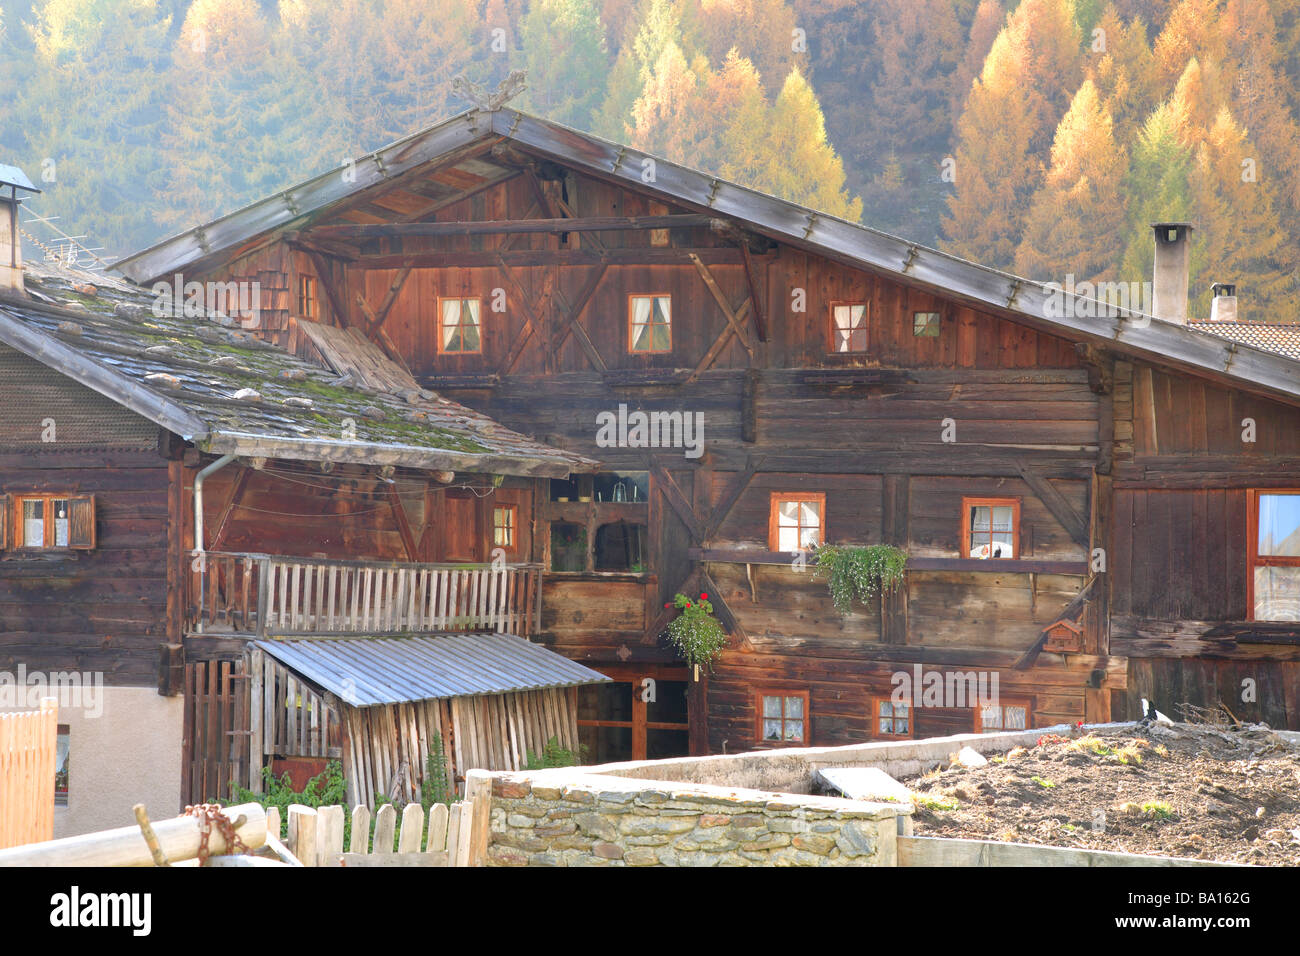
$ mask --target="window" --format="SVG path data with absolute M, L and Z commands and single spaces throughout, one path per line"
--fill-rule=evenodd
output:
M 856 303 L 836 303 L 831 305 L 831 321 L 832 351 L 838 353 L 866 352 L 868 347 L 868 304 L 864 302 Z
M 438 353 L 443 354 L 476 354 L 482 352 L 480 315 L 481 311 L 481 300 L 477 298 L 439 298 L 439 318 Z
M 1025 700 L 1008 700 L 981 705 L 977 710 L 978 718 L 976 728 L 978 732 L 985 733 L 1028 729 L 1031 709 L 1029 702 Z
M 809 738 L 808 729 L 808 691 L 764 691 L 757 694 L 758 738 L 763 743 L 793 744 L 806 744 Z
M 915 337 L 938 337 L 940 332 L 940 313 L 916 311 L 914 315 L 913 333 Z
M 1019 556 L 1019 525 L 1020 503 L 1018 498 L 963 498 L 962 557 L 985 559 L 990 558 L 1015 558 Z
M 298 277 L 298 316 L 311 319 L 316 318 L 318 314 L 316 300 L 316 277 L 301 273 Z
M 825 506 L 825 494 L 792 494 L 772 493 L 771 498 L 769 526 L 769 549 L 773 551 L 788 552 L 807 550 L 817 547 L 822 543 Z
M 517 519 L 517 506 L 511 505 L 501 505 L 493 507 L 493 547 L 498 547 L 513 551 L 516 547 Z
M 663 353 L 671 351 L 671 300 L 669 295 L 631 295 L 629 299 L 629 351 L 635 353 Z
M 645 551 L 647 538 L 645 525 L 620 521 L 603 525 L 597 529 L 595 537 L 594 566 L 596 571 L 611 571 L 642 572 L 646 571 Z
M 587 570 L 588 537 L 586 528 L 582 525 L 572 522 L 557 521 L 550 524 L 550 538 L 551 570 L 555 572 L 580 572 Z
M 911 705 L 907 703 L 899 703 L 887 698 L 881 698 L 874 701 L 874 736 L 879 737 L 895 737 L 910 738 L 912 734 Z
M 15 495 L 13 511 L 14 547 L 24 549 L 92 549 L 95 545 L 95 513 L 93 496 Z
M 1253 491 L 1249 492 L 1250 543 L 1248 585 L 1250 606 L 1253 620 L 1266 621 L 1300 621 L 1300 491 Z
M 57 726 L 55 772 L 55 806 L 67 806 L 68 798 L 68 774 L 70 743 L 70 730 L 69 725 L 62 725 Z

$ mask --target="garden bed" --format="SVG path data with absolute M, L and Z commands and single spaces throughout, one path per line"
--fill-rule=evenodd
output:
M 990 840 L 1267 865 L 1300 865 L 1300 750 L 1266 729 L 1190 724 L 1152 724 L 1043 735 L 1036 743 L 990 757 L 988 765 L 972 768 L 946 764 L 927 773 L 902 779 L 916 793 L 915 835 Z

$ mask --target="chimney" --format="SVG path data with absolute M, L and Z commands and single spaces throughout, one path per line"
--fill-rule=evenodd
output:
M 22 200 L 17 196 L 18 190 L 35 193 L 40 192 L 19 168 L 0 164 L 0 293 L 11 291 L 23 292 L 24 288 L 20 241 L 18 233 L 18 210 Z
M 1190 271 L 1190 234 L 1193 227 L 1187 222 L 1152 223 L 1155 242 L 1154 255 L 1152 312 L 1156 318 L 1185 325 L 1187 321 L 1188 290 Z
M 1212 307 L 1210 319 L 1213 322 L 1234 322 L 1238 320 L 1237 311 L 1237 298 L 1235 294 L 1235 285 L 1226 283 L 1213 283 L 1212 288 Z

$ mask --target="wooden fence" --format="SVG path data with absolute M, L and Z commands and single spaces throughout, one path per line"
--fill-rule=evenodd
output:
M 248 681 L 242 660 L 200 660 L 184 664 L 184 699 L 182 721 L 182 804 L 229 800 L 231 782 L 247 783 L 249 774 L 249 733 Z M 261 787 L 259 764 L 257 770 L 257 790 Z
M 56 699 L 48 698 L 41 701 L 38 711 L 0 714 L 0 848 L 51 840 L 53 834 L 58 710 Z
M 372 816 L 370 809 L 358 804 L 351 812 L 350 840 L 344 845 L 346 810 L 342 805 L 314 808 L 298 805 L 289 806 L 287 848 L 305 866 L 411 866 L 460 867 L 484 865 L 490 833 L 491 776 L 483 771 L 469 771 L 465 786 L 465 799 L 449 805 L 434 804 L 427 816 L 421 804 L 407 804 L 399 815 L 393 804 L 386 804 Z M 280 823 L 278 807 L 267 808 L 267 832 L 280 834 Z
M 271 632 L 277 635 L 346 632 L 354 633 L 486 630 L 529 637 L 540 614 L 541 569 L 539 565 L 463 565 L 349 561 L 207 551 L 197 560 L 191 576 L 190 623 L 194 630 L 224 630 L 261 635 Z

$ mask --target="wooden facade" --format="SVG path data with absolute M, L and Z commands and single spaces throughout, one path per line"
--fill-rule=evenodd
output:
M 1297 727 L 1293 625 L 1248 625 L 1244 548 L 1247 489 L 1296 483 L 1297 409 L 1253 392 L 1147 362 L 928 286 L 759 236 L 742 222 L 701 222 L 694 206 L 503 145 L 473 155 L 496 166 L 458 200 L 428 204 L 418 175 L 374 198 L 363 192 L 297 231 L 214 268 L 217 278 L 313 271 L 334 291 L 320 321 L 364 329 L 422 382 L 520 431 L 601 460 L 607 474 L 646 473 L 650 492 L 643 504 L 588 501 L 592 486 L 534 483 L 520 517 L 530 552 L 547 570 L 540 639 L 572 658 L 620 669 L 629 693 L 674 658 L 661 639 L 673 593 L 708 591 L 731 635 L 731 645 L 705 681 L 689 684 L 694 753 L 765 746 L 756 729 L 764 688 L 808 694 L 808 744 L 829 745 L 872 738 L 895 674 L 920 662 L 927 670 L 996 672 L 1003 697 L 1028 703 L 1034 724 L 1133 716 L 1138 696 L 1205 704 L 1223 697 L 1237 715 Z M 825 496 L 825 541 L 840 544 L 892 543 L 910 554 L 902 591 L 844 616 L 833 609 L 825 583 L 771 550 L 772 495 Z M 702 417 L 704 452 L 598 445 L 598 416 L 620 407 Z M 996 499 L 1016 504 L 1014 558 L 983 561 L 964 555 L 960 543 L 970 503 Z M 481 301 L 481 347 L 461 355 L 439 349 L 439 303 L 449 297 Z M 637 569 L 600 570 L 592 538 L 615 521 L 643 525 L 647 560 Z M 633 348 L 629 296 L 671 297 L 671 348 L 643 351 Z M 909 731 L 915 737 L 975 729 L 981 720 L 974 707 L 920 707 Z M 835 305 L 861 303 L 866 326 L 849 354 L 835 352 Z M 577 568 L 556 561 L 557 526 L 588 537 L 588 560 Z M 264 334 L 293 348 L 306 339 L 292 309 L 278 313 Z M 1225 698 L 1245 666 L 1262 689 L 1255 705 Z M 1073 628 L 1069 653 L 1042 646 L 1052 625 Z M 1259 442 L 1243 448 L 1237 423 L 1248 414 L 1258 422 Z
M 1032 725 L 1136 716 L 1143 695 L 1164 709 L 1223 701 L 1239 717 L 1300 729 L 1300 625 L 1253 621 L 1248 560 L 1252 494 L 1300 486 L 1300 365 L 1167 324 L 1056 318 L 1028 309 L 1043 289 L 662 163 L 662 180 L 639 180 L 631 153 L 512 111 L 444 123 L 360 166 L 358 183 L 343 189 L 328 175 L 299 186 L 292 213 L 271 199 L 232 216 L 220 237 L 187 234 L 126 260 L 122 269 L 143 284 L 184 267 L 187 279 L 259 283 L 257 335 L 307 363 L 339 369 L 339 342 L 359 342 L 381 358 L 357 359 L 357 375 L 417 383 L 535 441 L 601 464 L 558 479 L 536 468 L 439 470 L 247 456 L 207 478 L 204 521 L 219 568 L 192 570 L 194 477 L 214 459 L 168 433 L 150 450 L 80 475 L 76 490 L 98 494 L 100 548 L 130 540 L 157 553 L 124 558 L 150 575 L 139 638 L 180 643 L 189 659 L 238 657 L 250 613 L 268 614 L 258 555 L 298 569 L 274 587 L 303 589 L 276 610 L 332 621 L 351 562 L 384 574 L 383 606 L 435 622 L 438 566 L 504 559 L 512 568 L 539 568 L 538 586 L 513 607 L 537 642 L 613 677 L 614 684 L 576 692 L 577 741 L 597 760 L 956 733 L 1023 718 Z M 841 615 L 814 571 L 781 544 L 781 502 L 814 515 L 817 540 L 843 545 L 893 544 L 909 554 L 901 589 Z M 697 681 L 663 638 L 675 593 L 709 593 L 730 643 L 712 670 Z M 900 677 L 922 671 L 997 677 L 1001 711 L 941 699 L 900 714 L 883 709 Z M 601 430 L 641 412 L 666 425 L 658 443 Z M 68 615 L 85 615 L 90 593 L 124 604 L 118 579 L 96 584 Z M 44 585 L 0 582 L 27 611 Z M 2 487 L 48 488 L 50 463 Z M 132 671 L 115 648 L 77 646 Z M 132 512 L 135 483 L 153 497 Z

